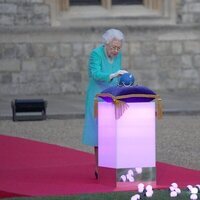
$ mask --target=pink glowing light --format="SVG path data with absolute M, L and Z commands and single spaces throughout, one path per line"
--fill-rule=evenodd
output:
M 115 119 L 115 105 L 112 103 L 102 102 L 98 102 L 98 132 L 99 154 L 99 166 L 104 167 L 117 168 L 148 167 L 155 167 L 156 160 L 155 155 L 155 102 L 128 103 L 129 107 L 128 108 L 119 119 Z

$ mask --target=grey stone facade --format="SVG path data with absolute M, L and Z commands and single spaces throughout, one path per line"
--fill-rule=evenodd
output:
M 1 0 L 0 3 L 0 25 L 3 26 L 30 26 L 41 25 L 46 26 L 50 25 L 50 9 L 48 5 L 43 2 L 43 0 Z
M 102 33 L 109 27 L 50 27 L 50 7 L 42 0 L 0 0 L 0 85 L 0 95 L 37 94 L 84 93 L 87 82 L 87 62 L 89 53 L 100 41 Z M 181 0 L 177 7 L 177 24 L 173 25 L 139 26 L 118 26 L 125 34 L 125 42 L 123 48 L 123 66 L 134 74 L 138 83 L 149 87 L 156 90 L 196 89 L 200 89 L 200 4 L 199 0 Z
M 200 1 L 198 0 L 181 0 L 178 11 L 178 17 L 179 23 L 187 24 L 190 23 L 195 23 L 199 24 L 200 22 Z

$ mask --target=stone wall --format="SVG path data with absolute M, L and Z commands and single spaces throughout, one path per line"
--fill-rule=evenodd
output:
M 44 0 L 0 0 L 0 26 L 34 26 L 41 25 L 46 26 L 50 25 L 50 13 L 49 6 L 42 1 Z
M 40 25 L 44 26 L 48 26 L 52 23 L 50 23 L 51 18 L 50 13 L 50 5 L 44 2 L 46 1 L 42 0 L 0 0 L 0 26 L 36 26 Z M 192 23 L 200 23 L 200 1 L 198 0 L 177 0 L 177 23 L 185 24 Z
M 200 22 L 200 1 L 198 0 L 181 0 L 180 4 L 179 4 L 177 13 L 178 17 L 178 22 L 184 24 L 195 23 L 199 24 Z
M 101 34 L 105 31 L 103 28 L 91 29 L 70 29 L 66 28 L 59 29 L 45 28 L 47 29 L 23 31 L 19 29 L 17 33 L 7 32 L 0 33 L 0 56 L 1 60 L 0 65 L 0 94 L 39 94 L 76 93 L 83 93 L 87 83 L 87 61 L 90 50 L 100 42 Z M 157 90 L 174 89 L 200 89 L 200 28 L 198 27 L 192 31 L 187 27 L 182 27 L 174 26 L 172 27 L 157 27 L 123 28 L 126 38 L 123 48 L 123 65 L 126 69 L 135 74 L 138 83 Z
M 50 27 L 50 21 L 49 6 L 45 4 L 43 0 L 0 0 L 0 85 L 0 95 L 37 94 L 84 93 L 87 82 L 87 62 L 89 53 L 100 41 L 102 33 L 109 27 L 76 27 L 72 28 L 66 27 Z M 200 25 L 199 17 L 200 13 L 199 4 L 199 0 L 181 0 L 177 7 L 178 21 L 177 25 L 135 26 L 117 26 L 125 33 L 126 39 L 123 48 L 123 65 L 126 69 L 135 74 L 136 79 L 139 84 L 145 85 L 156 90 L 200 89 Z

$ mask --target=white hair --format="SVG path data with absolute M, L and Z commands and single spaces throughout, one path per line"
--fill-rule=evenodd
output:
M 116 29 L 109 29 L 102 35 L 103 41 L 103 43 L 107 44 L 113 40 L 114 39 L 116 39 L 122 41 L 124 40 L 124 35 L 120 30 Z

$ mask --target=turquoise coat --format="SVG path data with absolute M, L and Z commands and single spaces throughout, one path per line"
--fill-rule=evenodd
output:
M 85 110 L 85 118 L 83 130 L 83 135 L 82 140 L 84 145 L 85 144 L 91 146 L 98 146 L 98 137 L 97 118 L 94 117 L 94 101 L 95 95 L 99 93 L 105 89 L 109 87 L 114 86 L 118 84 L 118 78 L 115 78 L 111 80 L 109 79 L 110 74 L 114 73 L 121 69 L 121 65 L 122 55 L 120 51 L 117 56 L 111 61 L 107 56 L 104 45 L 100 45 L 100 46 L 94 49 L 93 50 L 90 55 L 89 59 L 88 68 L 88 72 L 89 80 L 87 89 L 86 93 Z

